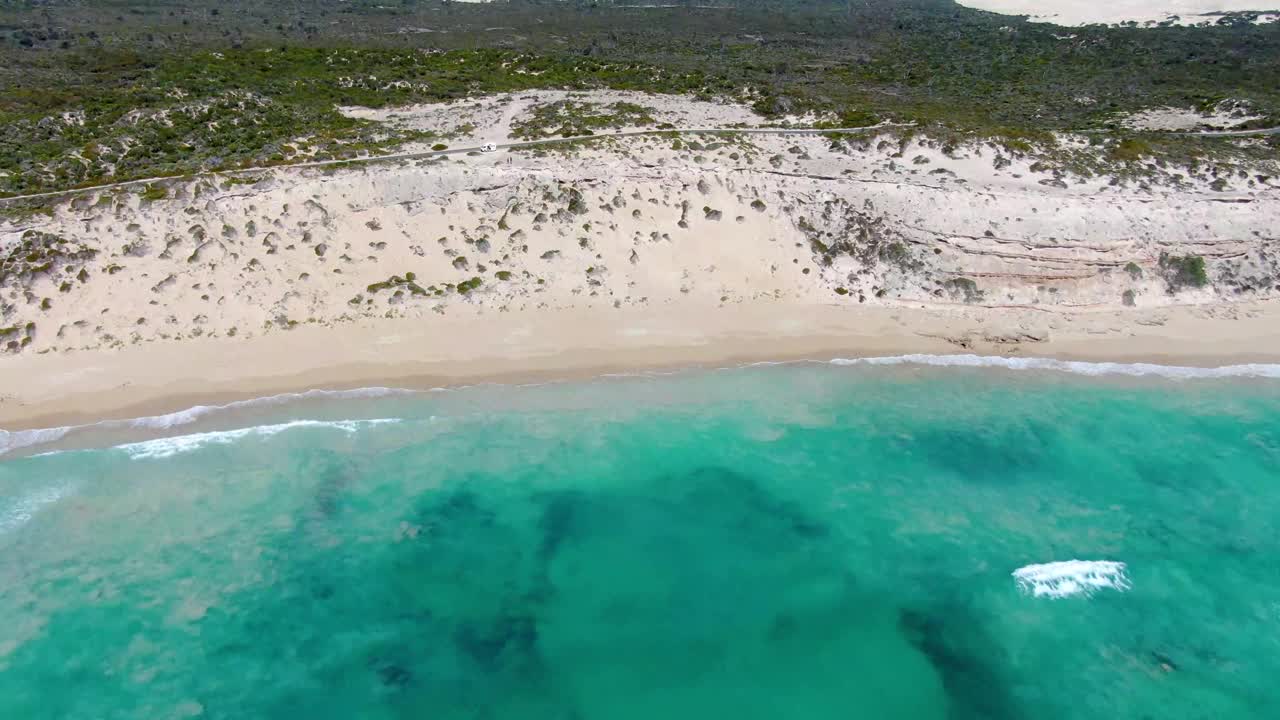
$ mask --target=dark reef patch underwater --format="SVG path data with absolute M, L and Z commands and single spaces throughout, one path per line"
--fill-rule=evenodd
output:
M 1280 717 L 1280 571 L 1280 382 L 1263 379 L 1112 378 L 983 369 L 801 364 L 512 388 L 490 387 L 272 407 L 261 415 L 208 419 L 189 435 L 103 447 L 82 436 L 72 448 L 0 462 L 0 718 L 557 718 L 866 718 L 975 719 Z M 1101 565 L 1025 568 L 1076 559 L 1125 563 L 1112 573 Z M 250 419 L 256 429 L 221 430 Z

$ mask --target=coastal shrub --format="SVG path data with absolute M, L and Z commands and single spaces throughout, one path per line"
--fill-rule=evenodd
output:
M 5 4 L 4 43 L 33 50 L 11 54 L 0 129 L 0 193 L 11 194 L 186 172 L 235 170 L 266 162 L 346 158 L 385 152 L 410 140 L 446 147 L 428 132 L 347 117 L 338 106 L 388 107 L 537 88 L 637 90 L 749 102 L 770 117 L 814 113 L 825 127 L 863 127 L 887 117 L 914 122 L 926 133 L 949 132 L 1029 153 L 1054 131 L 1094 127 L 1119 161 L 1158 155 L 1231 154 L 1238 149 L 1195 138 L 1143 135 L 1114 142 L 1117 113 L 1167 105 L 1213 107 L 1225 92 L 1249 99 L 1272 125 L 1280 99 L 1273 63 L 1280 36 L 1241 17 L 1224 16 L 1215 28 L 1143 30 L 1096 26 L 1073 30 L 1079 40 L 1065 43 L 1054 29 L 935 2 L 789 2 L 785 12 L 763 11 L 771 3 L 733 2 L 734 13 L 647 13 L 640 28 L 632 11 L 608 8 L 614 3 L 536 3 L 538 12 L 509 12 L 506 3 L 372 3 L 255 4 L 251 20 L 229 11 L 182 28 L 183 43 L 173 44 L 171 3 L 50 3 L 13 0 Z M 638 103 L 590 104 L 570 100 L 540 107 L 519 119 L 536 136 L 624 125 L 655 125 L 654 111 Z M 390 37 L 374 40 L 386 23 L 435 25 L 413 19 L 442 5 L 452 21 L 447 49 L 428 52 Z M 759 37 L 759 43 L 725 42 L 728 36 Z
M 1144 140 L 1133 138 L 1125 138 L 1117 143 L 1111 150 L 1109 154 L 1112 160 L 1127 162 L 1135 162 L 1140 160 L 1145 156 L 1150 156 L 1153 150 L 1152 146 Z
M 923 267 L 923 263 L 912 256 L 909 247 L 901 241 L 896 241 L 885 245 L 881 245 L 877 254 L 882 261 L 906 271 L 918 270 Z
M 1122 292 L 1122 305 L 1129 307 L 1133 307 L 1136 303 L 1135 299 L 1136 297 L 1135 293 L 1131 288 Z
M 1202 288 L 1208 284 L 1208 280 L 1205 261 L 1202 256 L 1189 255 L 1185 256 L 1173 256 L 1166 254 L 1162 254 L 1159 260 L 1159 265 L 1162 270 L 1167 286 L 1168 292 L 1172 294 L 1187 288 Z
M 416 296 L 427 295 L 429 292 L 416 283 L 416 274 L 412 272 L 406 272 L 405 276 L 392 275 L 388 280 L 371 284 L 365 288 L 368 293 L 375 296 L 379 291 L 396 288 L 395 297 L 403 295 L 403 290 L 408 290 L 411 294 Z M 358 294 L 350 303 L 354 304 L 361 299 Z
M 620 102 L 604 105 L 578 102 L 571 100 L 563 100 L 537 106 L 531 110 L 528 116 L 512 124 L 512 135 L 522 139 L 533 139 L 549 137 L 555 135 L 565 138 L 581 136 L 588 137 L 594 135 L 597 130 L 629 126 L 644 126 L 653 125 L 655 121 L 648 109 L 634 103 Z
M 976 282 L 971 279 L 963 277 L 957 277 L 943 283 L 943 287 L 954 297 L 961 299 L 967 303 L 975 302 L 980 300 L 984 297 L 984 292 L 978 288 Z
M 1131 261 L 1125 265 L 1124 270 L 1132 279 L 1136 280 L 1142 278 L 1143 272 L 1141 268 L 1135 263 Z

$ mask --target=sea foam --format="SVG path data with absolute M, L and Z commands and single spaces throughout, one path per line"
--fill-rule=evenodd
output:
M 839 358 L 829 361 L 834 365 L 920 365 L 950 367 L 985 367 L 1015 370 L 1035 370 L 1063 372 L 1089 376 L 1119 375 L 1124 376 L 1150 376 L 1177 379 L 1248 377 L 1280 379 L 1280 364 L 1242 364 L 1213 367 L 1198 367 L 1136 363 L 1067 361 L 1048 358 L 1019 358 L 965 354 L 909 354 L 905 355 L 857 358 Z M 0 456 L 18 449 L 55 442 L 73 432 L 88 429 L 119 429 L 163 430 L 191 423 L 215 413 L 282 404 L 313 398 L 339 399 L 413 394 L 421 391 L 382 387 L 372 387 L 352 390 L 311 390 L 232 402 L 222 405 L 199 405 L 174 413 L 123 420 L 112 420 L 89 424 L 18 431 L 0 430 Z M 674 374 L 679 371 L 649 371 L 640 375 Z M 791 362 L 756 362 L 752 366 L 787 364 Z M 431 391 L 442 391 L 446 388 L 435 388 Z
M 76 426 L 61 426 L 59 427 L 46 428 L 18 431 L 10 431 L 0 430 L 0 456 L 12 451 L 31 446 L 55 442 L 74 430 Z
M 952 367 L 988 367 L 1015 370 L 1047 370 L 1091 376 L 1115 375 L 1134 376 L 1154 376 L 1179 379 L 1245 377 L 1280 378 L 1280 364 L 1243 364 L 1214 367 L 1196 367 L 1138 363 L 1092 362 L 1059 360 L 1050 358 L 985 356 L 970 354 L 938 355 L 923 354 L 859 358 L 839 358 L 829 361 L 835 365 L 892 365 L 907 364 Z
M 382 387 L 371 387 L 351 390 L 330 390 L 314 389 L 300 392 L 286 393 L 232 402 L 222 405 L 201 405 L 168 414 L 136 418 L 116 423 L 133 428 L 146 429 L 166 429 L 176 426 L 190 423 L 213 413 L 246 409 L 256 407 L 285 404 L 307 399 L 338 399 L 382 397 L 392 395 L 413 393 L 413 390 Z
M 1090 595 L 1101 589 L 1129 590 L 1131 586 L 1124 563 L 1115 561 L 1093 561 L 1072 560 L 1024 566 L 1011 573 L 1019 588 L 1025 593 L 1038 597 L 1064 598 L 1076 595 Z
M 74 488 L 70 486 L 41 489 L 19 498 L 11 506 L 0 508 L 0 535 L 20 527 L 29 521 L 43 508 L 60 500 L 73 492 Z
M 19 449 L 56 442 L 73 431 L 93 429 L 119 429 L 164 430 L 195 422 L 200 419 L 214 414 L 283 404 L 310 399 L 337 399 L 372 398 L 417 392 L 412 390 L 382 387 L 370 387 L 350 390 L 326 390 L 316 389 L 300 392 L 286 393 L 232 402 L 221 405 L 199 405 L 171 413 L 120 420 L 108 420 L 90 424 L 16 431 L 0 430 L 0 456 Z
M 288 430 L 303 427 L 336 429 L 349 433 L 353 433 L 363 428 L 377 425 L 399 423 L 400 419 L 384 418 L 379 419 L 330 421 L 300 420 L 284 423 L 163 438 L 121 445 L 114 448 L 128 454 L 131 459 L 160 459 L 212 445 L 226 445 L 248 436 L 269 437 Z

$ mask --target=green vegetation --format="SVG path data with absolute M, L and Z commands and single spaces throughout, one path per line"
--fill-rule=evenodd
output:
M 14 279 L 25 285 L 33 276 L 51 274 L 65 265 L 86 261 L 96 256 L 98 251 L 56 235 L 28 229 L 22 236 L 20 241 L 6 246 L 0 254 L 0 286 L 8 285 Z M 80 282 L 88 280 L 86 274 Z
M 916 271 L 923 268 L 923 263 L 913 255 L 907 245 L 900 241 L 894 241 L 886 244 L 879 244 L 876 251 L 879 259 L 904 271 Z
M 575 188 L 569 188 L 567 193 L 569 200 L 567 208 L 568 212 L 578 215 L 586 214 L 589 210 L 580 191 Z
M 1262 117 L 1255 125 L 1280 125 L 1280 30 L 1227 15 L 1212 28 L 1061 28 L 959 7 L 948 0 L 784 0 L 723 0 L 719 7 L 640 7 L 608 0 L 513 0 L 503 3 L 331 0 L 287 4 L 228 0 L 68 3 L 12 0 L 0 6 L 0 194 L 25 194 L 112 182 L 321 159 L 352 158 L 438 137 L 343 116 L 339 106 L 381 107 L 535 88 L 636 90 L 748 101 L 769 118 L 812 111 L 830 128 L 866 126 L 883 119 L 917 122 L 917 130 L 938 137 L 994 139 L 1012 153 L 1026 153 L 1052 142 L 1051 130 L 1117 131 L 1118 114 L 1155 106 L 1210 107 L 1227 98 L 1244 102 Z M 1098 136 L 1111 161 L 1134 165 L 1237 151 L 1275 155 L 1280 139 L 1272 136 L 1253 149 L 1238 150 L 1225 140 L 1130 133 Z M 655 126 L 650 110 L 628 102 L 596 107 L 570 100 L 541 107 L 517 132 L 527 137 L 590 133 L 622 125 Z M 440 27 L 450 31 L 421 35 L 404 29 Z
M 611 128 L 652 126 L 656 122 L 648 109 L 634 103 L 618 102 L 604 106 L 565 100 L 537 106 L 532 111 L 529 118 L 512 125 L 513 136 L 523 139 L 538 139 L 557 136 L 567 137 L 589 136 L 600 130 Z
M 456 291 L 460 294 L 466 294 L 481 287 L 483 283 L 482 279 L 478 277 L 474 277 L 469 280 L 459 283 L 456 287 Z
M 943 286 L 952 296 L 962 300 L 967 303 L 977 302 L 983 299 L 984 292 L 978 288 L 976 282 L 971 279 L 963 277 L 958 277 L 944 282 Z
M 393 275 L 388 280 L 371 284 L 365 289 L 369 294 L 374 295 L 381 291 L 390 289 L 397 290 L 408 290 L 412 295 L 419 296 L 425 296 L 429 294 L 428 290 L 423 288 L 415 282 L 416 278 L 414 273 L 408 272 L 403 276 Z
M 245 185 L 253 185 L 258 183 L 264 178 L 260 175 L 245 175 L 235 175 L 226 177 L 223 181 L 223 187 L 229 189 L 236 186 Z
M 473 50 L 431 54 L 412 50 L 299 47 L 274 47 L 146 56 L 136 52 L 83 51 L 61 56 L 63 87 L 48 96 L 7 83 L 0 104 L 0 192 L 16 194 L 75 187 L 128 179 L 286 163 L 306 159 L 339 159 L 388 150 L 408 141 L 428 139 L 430 134 L 409 131 L 391 133 L 378 124 L 346 117 L 337 108 L 341 105 L 375 106 L 453 99 L 475 93 L 544 87 L 629 87 L 640 83 L 655 70 L 638 65 L 606 64 L 583 58 L 545 57 L 500 50 Z M 669 86 L 675 91 L 700 87 L 704 76 L 695 72 Z M 618 117 L 635 117 L 634 111 L 620 107 Z
M 1121 140 L 1111 148 L 1110 155 L 1112 159 L 1125 162 L 1134 162 L 1142 160 L 1144 156 L 1149 156 L 1154 153 L 1151 144 L 1144 140 L 1130 137 Z
M 18 352 L 25 348 L 32 343 L 36 329 L 35 322 L 28 322 L 20 326 L 0 327 L 0 343 L 3 343 L 2 350 L 9 352 Z
M 1173 294 L 1187 288 L 1202 288 L 1209 283 L 1204 257 L 1198 256 L 1171 256 L 1163 253 L 1158 262 L 1166 282 L 1168 293 Z

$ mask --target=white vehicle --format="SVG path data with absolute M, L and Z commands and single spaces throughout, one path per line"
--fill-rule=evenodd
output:
M 481 152 L 489 153 L 494 152 L 498 149 L 496 145 L 491 143 L 485 143 L 480 148 Z

